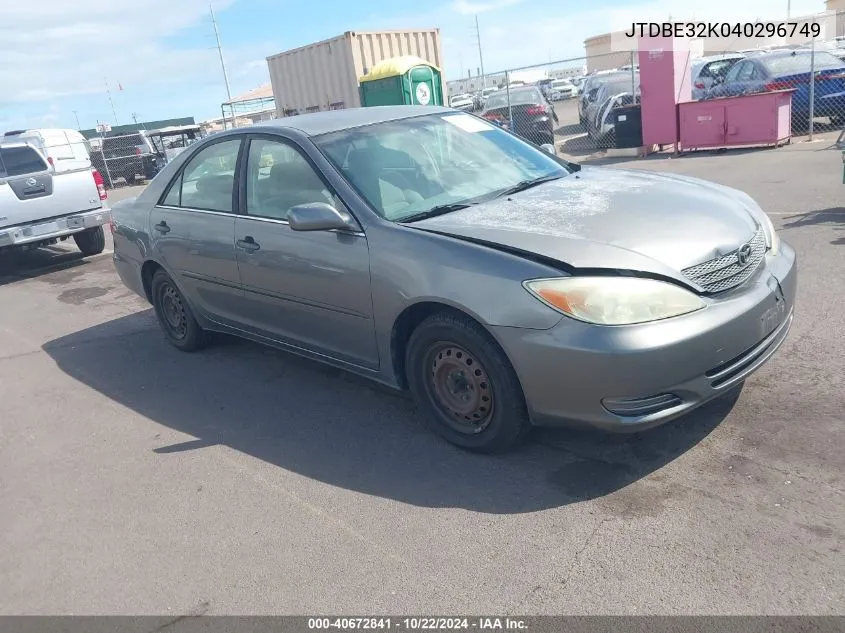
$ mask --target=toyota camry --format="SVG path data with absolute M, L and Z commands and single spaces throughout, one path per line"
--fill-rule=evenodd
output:
M 797 270 L 795 251 L 779 239 L 766 213 L 745 192 L 682 176 L 574 165 L 480 118 L 442 107 L 390 106 L 307 114 L 215 134 L 191 146 L 169 163 L 138 197 L 114 206 L 114 263 L 124 283 L 152 303 L 166 339 L 180 350 L 194 351 L 207 342 L 209 332 L 229 333 L 340 367 L 412 394 L 433 429 L 449 441 L 469 450 L 492 452 L 512 447 L 535 425 L 583 424 L 614 431 L 642 430 L 675 419 L 740 384 L 771 357 L 784 340 L 792 322 Z

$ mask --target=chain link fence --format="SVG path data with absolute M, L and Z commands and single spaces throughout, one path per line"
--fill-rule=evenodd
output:
M 470 109 L 482 117 L 538 145 L 554 145 L 559 152 L 578 156 L 617 145 L 614 119 L 618 109 L 639 104 L 639 73 L 636 54 L 627 51 L 548 62 L 543 64 L 505 70 L 473 81 L 481 88 L 473 94 L 462 93 L 453 99 L 473 96 L 473 105 Z M 456 89 L 471 87 L 468 80 L 463 81 L 468 85 L 450 85 L 450 93 L 454 95 Z
M 183 125 L 148 131 L 144 130 L 122 135 L 107 135 L 103 137 L 89 139 L 90 155 L 92 166 L 100 172 L 108 189 L 137 184 L 152 179 L 165 164 L 191 145 L 205 136 L 200 125 Z
M 89 140 L 92 166 L 100 172 L 108 189 L 139 183 L 153 178 L 163 165 L 158 153 L 146 133 L 140 131 L 123 135 L 106 136 Z

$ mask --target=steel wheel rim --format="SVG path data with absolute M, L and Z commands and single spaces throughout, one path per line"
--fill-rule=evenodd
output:
M 178 339 L 184 339 L 187 333 L 187 317 L 181 297 L 174 286 L 167 284 L 163 289 L 161 293 L 161 311 L 164 323 L 171 334 Z
M 475 434 L 484 430 L 489 424 L 492 417 L 494 405 L 493 391 L 487 371 L 476 355 L 457 345 L 450 343 L 441 343 L 432 347 L 427 359 L 427 369 L 426 382 L 430 396 L 450 428 L 464 434 Z

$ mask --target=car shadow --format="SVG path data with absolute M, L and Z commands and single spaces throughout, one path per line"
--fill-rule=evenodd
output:
M 783 217 L 785 221 L 782 228 L 785 230 L 801 228 L 808 226 L 829 225 L 838 231 L 845 231 L 845 207 L 833 207 Z M 830 243 L 834 245 L 845 245 L 845 234 L 844 236 L 833 239 Z
M 86 265 L 92 258 L 87 259 L 79 250 L 69 250 L 56 246 L 48 246 L 29 250 L 11 250 L 0 253 L 0 286 L 39 276 L 45 274 Z
M 152 449 L 161 459 L 178 459 L 182 453 L 221 444 L 284 469 L 339 487 L 424 507 L 456 507 L 492 514 L 526 513 L 609 495 L 637 481 L 677 458 L 706 437 L 730 413 L 738 393 L 716 400 L 681 420 L 637 435 L 607 435 L 598 432 L 536 429 L 525 446 L 505 455 L 489 456 L 466 453 L 444 442 L 425 428 L 422 418 L 408 398 L 359 378 L 286 353 L 228 337 L 216 337 L 213 345 L 200 353 L 186 354 L 173 349 L 163 339 L 151 309 L 52 340 L 42 347 L 64 373 L 151 421 L 190 436 L 183 441 L 162 443 Z

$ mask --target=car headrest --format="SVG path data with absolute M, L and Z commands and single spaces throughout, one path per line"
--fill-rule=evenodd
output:
M 323 190 L 325 186 L 308 163 L 303 160 L 295 160 L 275 163 L 270 171 L 269 178 L 274 188 L 281 189 L 312 190 Z

